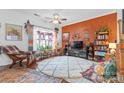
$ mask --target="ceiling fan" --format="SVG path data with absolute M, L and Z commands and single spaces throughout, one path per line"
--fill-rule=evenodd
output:
M 60 18 L 62 17 L 57 13 L 54 13 L 56 14 L 53 14 L 53 18 L 49 17 L 44 17 L 49 23 L 60 24 L 68 19 L 64 18 Z M 42 17 L 40 15 L 35 13 L 34 15 L 40 17 Z

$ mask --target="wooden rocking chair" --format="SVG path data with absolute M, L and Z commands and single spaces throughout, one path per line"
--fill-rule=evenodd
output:
M 20 49 L 13 45 L 11 46 L 12 45 L 3 47 L 4 54 L 5 53 L 10 57 L 8 58 L 12 59 L 12 63 L 9 68 L 12 68 L 14 64 L 15 65 L 18 61 L 21 67 L 22 66 L 22 62 L 24 62 L 24 60 L 28 60 L 26 62 L 28 63 L 26 65 L 28 66 L 30 59 L 30 57 L 31 53 L 29 52 L 27 52 L 19 50 Z

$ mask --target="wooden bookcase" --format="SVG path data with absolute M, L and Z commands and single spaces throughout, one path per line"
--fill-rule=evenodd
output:
M 109 45 L 109 32 L 107 31 L 104 32 L 100 31 L 98 32 L 97 32 L 95 41 L 94 46 L 94 60 L 98 62 L 104 62 L 105 60 L 105 56 L 108 51 Z

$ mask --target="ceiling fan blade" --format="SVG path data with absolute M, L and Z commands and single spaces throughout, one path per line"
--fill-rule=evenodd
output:
M 53 20 L 52 20 L 50 21 L 49 22 L 49 23 L 53 23 Z
M 50 20 L 52 20 L 54 18 L 46 17 L 45 18 L 45 19 Z
M 36 13 L 34 13 L 34 15 L 40 17 L 40 15 Z
M 66 18 L 62 18 L 61 21 L 66 21 L 67 19 Z
M 60 24 L 63 22 L 59 21 L 59 25 Z

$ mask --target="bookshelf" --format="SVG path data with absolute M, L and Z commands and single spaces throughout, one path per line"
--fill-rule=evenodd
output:
M 105 60 L 105 56 L 108 50 L 109 46 L 109 32 L 107 31 L 102 32 L 104 31 L 98 31 L 100 32 L 97 32 L 94 46 L 94 60 L 98 62 L 104 62 Z

